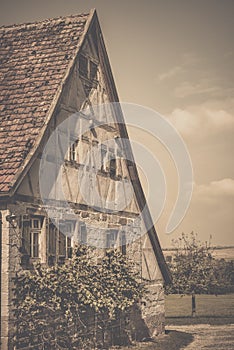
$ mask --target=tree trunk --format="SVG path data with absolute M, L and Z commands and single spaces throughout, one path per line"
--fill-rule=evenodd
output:
M 194 292 L 192 292 L 192 317 L 195 317 L 196 315 L 196 297 Z

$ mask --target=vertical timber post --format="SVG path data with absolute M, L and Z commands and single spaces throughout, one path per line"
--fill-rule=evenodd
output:
M 196 292 L 192 291 L 192 317 L 195 317 L 196 315 L 196 298 L 195 293 Z

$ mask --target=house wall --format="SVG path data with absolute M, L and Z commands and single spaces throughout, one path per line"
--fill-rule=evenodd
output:
M 9 254 L 10 249 L 9 240 L 9 224 L 6 220 L 6 216 L 10 214 L 8 210 L 1 210 L 2 222 L 2 229 L 1 252 L 1 266 L 2 270 L 1 275 L 1 349 L 8 350 L 8 341 L 9 319 L 9 305 L 10 301 L 9 290 L 9 270 L 10 266 L 9 259 L 10 259 Z
M 14 296 L 14 282 L 13 282 L 16 272 L 21 269 L 20 264 L 20 255 L 19 248 L 21 244 L 20 234 L 18 225 L 17 218 L 12 215 L 13 212 L 9 208 L 1 211 L 2 219 L 2 243 L 1 252 L 2 256 L 1 291 L 1 349 L 4 350 L 13 349 L 14 320 L 14 316 L 13 312 L 14 308 L 13 302 Z
M 106 238 L 105 234 L 108 229 L 124 230 L 127 237 L 132 236 L 132 243 L 127 246 L 127 254 L 136 263 L 139 274 L 139 279 L 144 278 L 149 292 L 141 306 L 142 315 L 135 329 L 139 334 L 143 323 L 150 336 L 162 333 L 164 329 L 164 308 L 163 279 L 157 261 L 147 234 L 141 235 L 142 230 L 146 231 L 139 215 L 139 210 L 133 190 L 131 200 L 127 201 L 128 195 L 125 191 L 123 178 L 131 185 L 131 178 L 124 157 L 118 160 L 117 172 L 120 178 L 115 180 L 99 171 L 96 179 L 102 199 L 99 204 L 100 211 L 94 210 L 92 205 L 95 200 L 93 193 L 93 185 L 90 181 L 89 175 L 93 166 L 98 171 L 99 164 L 97 159 L 86 159 L 87 153 L 94 147 L 94 143 L 99 144 L 113 138 L 111 148 L 115 149 L 116 136 L 120 136 L 114 116 L 106 114 L 106 123 L 114 123 L 112 128 L 101 127 L 96 129 L 96 135 L 89 131 L 85 140 L 80 140 L 77 149 L 81 165 L 77 166 L 76 162 L 66 161 L 63 167 L 62 185 L 65 198 L 71 205 L 72 209 L 64 212 L 61 208 L 61 214 L 69 219 L 72 210 L 78 221 L 86 223 L 88 234 L 88 243 L 97 247 L 104 247 Z M 41 203 L 38 174 L 41 155 L 46 139 L 46 134 L 44 142 L 37 157 L 18 189 L 15 197 L 8 206 L 8 210 L 2 211 L 3 219 L 3 240 L 2 244 L 3 270 L 6 274 L 2 278 L 2 309 L 3 313 L 2 350 L 11 349 L 11 336 L 14 330 L 10 320 L 13 318 L 12 291 L 13 284 L 12 280 L 17 270 L 21 269 L 20 262 L 20 255 L 18 249 L 21 245 L 22 231 L 17 220 L 23 215 L 41 215 L 45 217 L 40 237 L 40 258 L 42 262 L 48 263 L 48 220 L 45 206 Z M 88 96 L 85 92 L 84 82 L 79 75 L 79 62 L 77 61 L 64 89 L 56 112 L 47 129 L 52 131 L 70 115 L 88 106 L 104 103 L 109 101 L 104 73 L 101 68 L 104 63 L 99 62 L 99 55 L 90 35 L 82 49 L 85 55 L 92 58 L 98 65 L 97 82 L 91 90 Z M 123 208 L 120 212 L 105 212 L 108 201 L 122 200 Z M 80 184 L 77 179 L 83 174 L 83 186 L 85 190 L 82 195 L 80 189 Z M 16 220 L 10 223 L 6 221 L 6 215 L 16 215 Z M 46 209 L 54 209 L 55 219 L 58 212 L 55 204 L 54 208 L 50 206 Z M 90 123 L 87 119 L 81 116 L 82 123 Z M 102 254 L 104 249 L 97 249 L 97 254 Z M 132 320 L 136 320 L 135 315 Z

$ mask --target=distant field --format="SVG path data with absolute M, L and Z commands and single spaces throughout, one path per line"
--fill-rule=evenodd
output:
M 143 343 L 137 343 L 132 346 L 117 348 L 121 350 L 182 350 L 186 346 L 192 342 L 190 349 L 210 349 L 214 350 L 219 349 L 233 349 L 233 334 L 234 314 L 234 294 L 227 295 L 221 295 L 216 297 L 209 295 L 202 295 L 196 296 L 197 312 L 196 317 L 191 317 L 191 296 L 186 296 L 182 297 L 177 295 L 172 295 L 166 296 L 165 304 L 166 308 L 166 327 L 167 331 L 165 336 L 156 337 L 153 342 Z M 115 346 L 111 349 L 117 349 Z
M 209 295 L 196 295 L 196 305 L 197 307 L 196 318 L 191 319 L 191 296 L 186 296 L 182 297 L 178 295 L 172 295 L 166 296 L 165 304 L 166 312 L 166 318 L 167 324 L 183 324 L 206 323 L 217 324 L 234 323 L 234 294 L 227 295 L 221 295 L 217 296 Z
M 217 296 L 209 295 L 196 295 L 197 316 L 223 316 L 225 317 L 230 316 L 234 316 L 234 294 L 230 294 L 226 295 L 221 295 Z M 167 295 L 165 302 L 166 313 L 166 317 L 172 317 L 191 316 L 191 296 L 185 296 L 181 297 L 180 295 Z

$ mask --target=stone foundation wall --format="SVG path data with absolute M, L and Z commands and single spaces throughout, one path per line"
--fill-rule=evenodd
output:
M 161 281 L 155 281 L 148 284 L 147 289 L 147 294 L 145 300 L 143 300 L 141 310 L 142 308 L 142 317 L 149 330 L 149 335 L 152 337 L 160 334 L 165 332 L 165 316 L 164 293 L 164 289 Z

